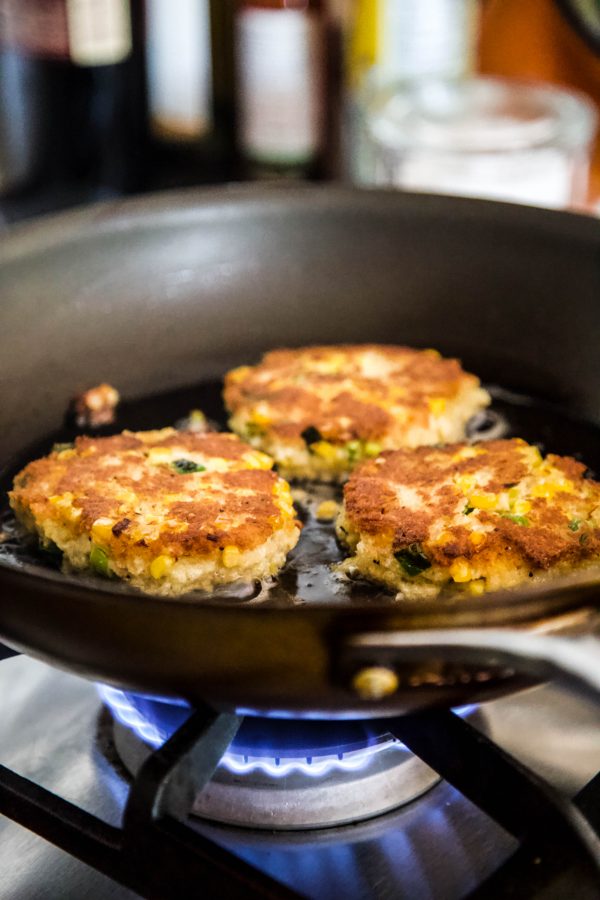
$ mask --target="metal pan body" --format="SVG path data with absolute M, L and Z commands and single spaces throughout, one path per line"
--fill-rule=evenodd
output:
M 8 473 L 27 449 L 51 434 L 76 390 L 104 380 L 116 385 L 125 397 L 151 396 L 221 376 L 228 368 L 257 358 L 267 348 L 323 342 L 383 341 L 439 348 L 491 383 L 546 399 L 591 422 L 600 422 L 600 367 L 597 352 L 600 323 L 600 226 L 590 218 L 480 201 L 327 188 L 238 189 L 164 195 L 91 207 L 17 228 L 0 243 L 0 461 Z M 83 675 L 155 695 L 177 695 L 223 708 L 287 714 L 344 716 L 392 714 L 433 704 L 455 705 L 513 690 L 547 674 L 543 665 L 515 672 L 515 658 L 468 640 L 463 657 L 440 641 L 439 634 L 524 634 L 576 633 L 593 629 L 598 592 L 593 584 L 538 595 L 483 599 L 460 605 L 383 605 L 359 599 L 350 606 L 303 603 L 284 610 L 263 605 L 227 606 L 190 600 L 162 600 L 63 575 L 28 563 L 0 564 L 0 635 L 8 644 Z M 398 681 L 391 692 L 356 692 L 356 673 L 379 666 L 390 668 Z M 431 648 L 422 636 L 432 632 Z

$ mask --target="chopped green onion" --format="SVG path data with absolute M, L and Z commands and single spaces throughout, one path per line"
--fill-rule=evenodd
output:
M 431 562 L 421 549 L 418 544 L 411 544 L 410 546 L 394 553 L 395 557 L 407 574 L 412 577 L 418 576 L 424 571 L 431 567 Z
M 247 422 L 245 425 L 245 431 L 246 437 L 253 437 L 260 436 L 264 434 L 264 427 L 254 422 Z
M 320 441 L 323 439 L 321 433 L 314 426 L 309 426 L 301 432 L 301 436 L 304 440 L 307 446 Z
M 508 513 L 501 513 L 501 516 L 521 526 L 529 526 L 529 520 L 525 516 Z
M 589 535 L 588 533 L 582 533 L 579 538 L 579 543 L 583 545 L 584 544 L 588 541 Z
M 467 503 L 464 508 L 463 510 L 463 514 L 465 515 L 469 515 L 474 511 L 475 507 L 471 506 Z
M 180 474 L 185 474 L 205 471 L 206 467 L 202 465 L 198 464 L 191 460 L 185 459 L 179 459 L 172 462 L 172 467 Z
M 568 528 L 573 532 L 574 532 L 578 531 L 581 523 L 581 520 L 573 518 L 568 524 Z
M 352 463 L 357 462 L 361 458 L 362 454 L 361 442 L 358 440 L 354 440 L 347 442 L 346 447 L 349 462 Z
M 67 450 L 74 449 L 74 442 L 59 442 L 54 444 L 52 448 L 52 452 L 58 453 Z
M 93 568 L 96 573 L 106 577 L 110 576 L 109 557 L 105 550 L 95 545 L 91 549 L 89 560 L 91 568 Z

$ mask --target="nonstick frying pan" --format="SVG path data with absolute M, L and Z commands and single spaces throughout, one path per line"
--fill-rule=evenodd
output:
M 591 218 L 480 201 L 419 195 L 308 188 L 238 188 L 168 194 L 92 207 L 15 229 L 0 243 L 0 461 L 4 467 L 3 492 L 17 468 L 65 434 L 60 425 L 72 394 L 103 380 L 115 384 L 126 398 L 117 427 L 152 427 L 171 423 L 191 406 L 203 406 L 220 418 L 218 382 L 228 367 L 256 360 L 268 348 L 319 342 L 382 341 L 437 348 L 457 357 L 495 388 L 495 403 L 512 431 L 558 452 L 582 453 L 588 465 L 600 467 L 600 226 Z M 11 646 L 85 676 L 155 695 L 176 695 L 222 709 L 316 716 L 381 716 L 433 705 L 455 705 L 502 694 L 549 676 L 600 691 L 600 656 L 594 636 L 600 588 L 589 575 L 543 589 L 433 603 L 401 603 L 359 584 L 341 597 L 289 569 L 280 585 L 249 598 L 189 596 L 175 601 L 148 597 L 111 583 L 82 576 L 67 576 L 9 539 L 0 552 L 0 635 Z M 324 535 L 323 548 L 339 554 L 330 535 Z

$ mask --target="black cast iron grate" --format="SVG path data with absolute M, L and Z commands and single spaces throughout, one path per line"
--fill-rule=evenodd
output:
M 207 707 L 196 709 L 163 746 L 150 755 L 131 786 L 121 828 L 112 825 L 0 765 L 0 812 L 80 860 L 149 900 L 189 898 L 191 885 L 202 886 L 202 896 L 220 896 L 226 884 L 228 898 L 288 898 L 300 896 L 187 826 L 186 821 L 195 795 L 210 778 L 242 722 L 238 716 L 217 713 Z M 600 899 L 600 774 L 571 803 L 453 712 L 426 711 L 394 720 L 394 734 L 438 773 L 521 843 L 519 849 L 485 884 L 476 889 L 470 898 L 539 897 L 564 872 L 576 873 L 579 897 Z

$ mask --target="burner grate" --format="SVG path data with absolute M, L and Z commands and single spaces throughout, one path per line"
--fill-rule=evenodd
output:
M 191 811 L 196 816 L 228 825 L 271 830 L 319 829 L 362 821 L 402 806 L 429 790 L 439 781 L 439 776 L 413 754 L 392 732 L 393 720 L 317 720 L 246 717 L 221 759 L 211 780 L 196 796 Z M 185 704 L 156 699 L 98 686 L 100 695 L 112 711 L 115 722 L 113 733 L 117 753 L 131 774 L 136 776 L 152 747 L 160 746 L 192 712 Z
M 251 775 L 258 772 L 272 778 L 286 778 L 294 773 L 313 778 L 326 777 L 337 771 L 358 772 L 368 766 L 378 754 L 392 750 L 399 755 L 407 753 L 407 747 L 391 732 L 389 719 L 376 720 L 342 721 L 247 718 L 220 761 L 221 766 L 238 775 Z M 118 722 L 130 729 L 146 744 L 154 748 L 160 747 L 190 715 L 192 710 L 184 700 L 153 698 L 121 691 L 106 685 L 97 685 L 99 695 Z M 476 707 L 467 705 L 456 712 L 463 717 L 471 714 Z
M 211 775 L 239 727 L 240 719 L 205 709 L 195 710 L 162 747 L 149 754 L 131 788 L 121 828 L 114 827 L 6 768 L 0 766 L 0 812 L 149 900 L 189 898 L 190 885 L 202 884 L 206 896 L 221 896 L 225 882 L 228 897 L 251 898 L 255 897 L 290 898 L 297 895 L 186 825 L 192 795 Z M 545 885 L 553 860 L 560 859 L 567 866 L 577 866 L 581 896 L 598 898 L 600 851 L 598 838 L 576 808 L 460 718 L 449 712 L 433 711 L 403 717 L 394 724 L 395 735 L 439 771 L 455 787 L 524 843 L 517 855 L 533 850 L 541 865 L 529 865 L 526 882 L 515 896 L 533 896 Z M 581 794 L 578 801 L 586 810 L 600 807 L 600 784 L 596 778 Z M 492 890 L 487 896 L 504 896 Z

